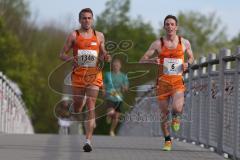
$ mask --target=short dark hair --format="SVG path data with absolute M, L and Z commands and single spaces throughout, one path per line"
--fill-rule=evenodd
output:
M 167 19 L 171 19 L 170 18 L 175 20 L 176 24 L 177 25 L 178 25 L 178 21 L 176 17 L 172 15 L 167 15 L 164 20 L 164 25 L 165 27 L 165 23 Z
M 112 63 L 117 62 L 118 62 L 122 63 L 121 59 L 117 57 L 115 57 L 112 59 Z
M 86 8 L 82 9 L 79 13 L 79 19 L 81 19 L 81 17 L 82 13 L 87 12 L 92 14 L 93 17 L 93 13 L 91 9 L 89 8 Z

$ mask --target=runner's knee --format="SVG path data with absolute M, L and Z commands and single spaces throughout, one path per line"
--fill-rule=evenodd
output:
M 87 106 L 89 110 L 91 110 L 95 108 L 96 98 L 88 97 L 86 103 Z

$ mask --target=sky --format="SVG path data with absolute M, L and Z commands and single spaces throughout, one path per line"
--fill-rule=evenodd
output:
M 169 14 L 177 15 L 181 10 L 182 12 L 189 11 L 197 11 L 204 14 L 207 14 L 211 12 L 215 12 L 222 22 L 222 26 L 226 26 L 226 32 L 229 39 L 237 35 L 240 31 L 240 23 L 239 19 L 240 15 L 240 9 L 239 11 L 240 1 L 238 0 L 199 0 L 197 1 L 191 0 L 131 0 L 131 3 L 129 17 L 136 18 L 140 15 L 145 22 L 150 22 L 156 31 L 160 28 L 162 23 L 165 16 Z M 62 26 L 66 29 L 71 29 L 79 27 L 78 20 L 78 15 L 79 11 L 83 8 L 91 8 L 96 16 L 104 11 L 107 0 L 29 0 L 29 4 L 32 15 L 31 20 L 33 20 L 37 25 L 42 26 L 51 23 Z

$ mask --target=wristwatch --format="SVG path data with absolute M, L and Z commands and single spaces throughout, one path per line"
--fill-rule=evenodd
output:
M 190 69 L 191 65 L 192 64 L 188 62 L 188 69 Z

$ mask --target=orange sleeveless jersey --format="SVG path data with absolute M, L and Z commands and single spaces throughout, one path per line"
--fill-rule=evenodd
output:
M 159 100 L 164 100 L 170 98 L 168 97 L 179 91 L 184 93 L 185 89 L 185 88 L 182 75 L 182 72 L 181 75 L 168 75 L 163 73 L 163 68 L 164 58 L 168 58 L 181 59 L 183 64 L 184 62 L 184 54 L 181 39 L 181 37 L 179 37 L 179 42 L 176 48 L 172 49 L 167 48 L 164 44 L 163 38 L 159 39 L 161 40 L 161 51 L 159 54 L 160 62 L 159 71 L 159 75 L 157 81 L 157 88 L 156 92 Z
M 77 64 L 73 65 L 79 67 L 74 67 L 72 73 L 72 83 L 73 87 L 84 87 L 93 85 L 95 86 L 102 87 L 103 85 L 102 71 L 101 70 L 97 68 L 97 63 L 95 67 L 90 67 L 80 66 Z M 77 35 L 76 42 L 73 47 L 73 51 L 74 63 L 78 63 L 79 58 L 82 58 L 78 56 L 78 54 L 79 50 L 83 50 L 92 51 L 97 54 L 97 58 L 96 56 L 97 60 L 99 56 L 99 51 L 100 45 L 97 39 L 97 37 L 95 31 L 93 31 L 93 36 L 90 38 L 84 38 L 77 30 L 76 33 Z

